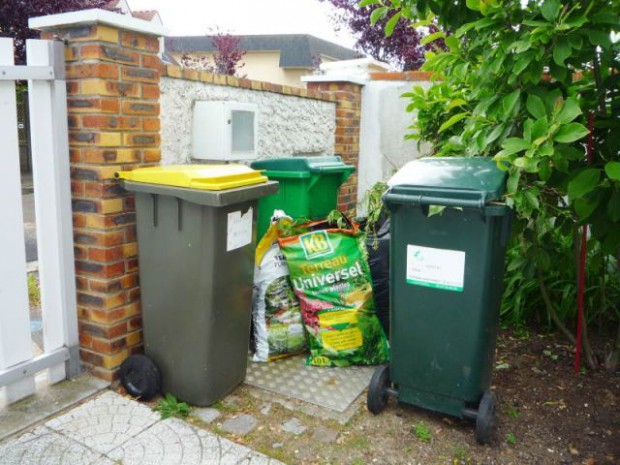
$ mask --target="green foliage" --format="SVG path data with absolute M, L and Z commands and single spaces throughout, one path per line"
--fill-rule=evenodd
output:
M 231 414 L 232 413 L 237 413 L 239 410 L 239 406 L 236 404 L 232 402 L 225 402 L 221 400 L 218 400 L 218 401 L 214 403 L 212 407 L 223 413 Z
M 619 321 L 618 288 L 620 275 L 616 258 L 620 250 L 620 80 L 619 60 L 620 0 L 583 0 L 568 2 L 557 0 L 380 0 L 379 4 L 396 11 L 416 25 L 439 24 L 445 33 L 448 50 L 428 53 L 423 70 L 434 72 L 434 85 L 427 89 L 417 87 L 405 95 L 411 100 L 407 110 L 418 114 L 409 137 L 432 144 L 436 156 L 491 156 L 508 175 L 506 202 L 516 212 L 515 240 L 509 253 L 503 314 L 517 324 L 536 308 L 546 308 L 551 316 L 556 309 L 560 317 L 555 323 L 574 318 L 576 311 L 576 253 L 578 249 L 579 225 L 589 224 L 587 298 L 589 311 L 606 312 L 607 321 Z M 592 148 L 592 160 L 588 156 L 588 147 Z M 620 336 L 616 347 L 620 352 Z
M 377 182 L 365 193 L 360 202 L 364 206 L 367 215 L 366 226 L 374 231 L 381 217 L 385 212 L 384 205 L 382 199 L 383 195 L 387 189 L 387 184 L 383 182 Z
M 39 307 L 41 304 L 41 296 L 38 278 L 34 273 L 29 273 L 27 279 L 27 283 L 29 302 L 30 306 L 35 307 Z
M 432 438 L 432 433 L 428 426 L 424 422 L 419 422 L 413 426 L 415 436 L 420 440 L 424 442 L 430 442 Z
M 383 216 L 388 214 L 387 210 L 384 206 L 382 199 L 383 195 L 387 189 L 387 184 L 383 182 L 377 182 L 365 193 L 359 203 L 366 212 L 366 217 L 365 226 L 363 231 L 364 235 L 370 237 L 372 240 L 372 248 L 377 249 L 379 244 L 377 237 L 377 228 Z M 363 244 L 367 243 L 366 238 L 364 236 Z
M 520 327 L 526 322 L 534 322 L 547 327 L 553 325 L 549 315 L 541 315 L 540 311 L 545 305 L 538 280 L 540 276 L 549 295 L 553 307 L 561 321 L 575 321 L 577 313 L 576 260 L 574 238 L 575 224 L 569 219 L 560 217 L 547 222 L 538 219 L 538 225 L 533 225 L 519 237 L 514 238 L 507 251 L 504 295 L 500 310 L 503 322 L 509 326 Z M 603 253 L 600 242 L 591 238 L 587 253 L 586 285 L 584 297 L 585 305 L 589 310 L 587 315 L 588 323 L 597 322 L 604 326 L 618 316 L 617 304 L 620 300 L 620 282 L 618 278 L 618 261 L 614 256 Z
M 191 411 L 191 407 L 187 403 L 183 402 L 178 402 L 176 398 L 172 394 L 168 393 L 163 397 L 165 398 L 159 400 L 158 404 L 153 408 L 154 411 L 158 411 L 161 415 L 161 419 L 165 419 L 174 416 L 183 417 L 187 417 Z
M 506 407 L 506 413 L 511 419 L 515 420 L 519 417 L 521 412 L 520 411 L 519 409 L 510 405 Z
M 459 464 L 467 460 L 467 453 L 466 449 L 462 446 L 458 445 L 460 446 L 455 446 L 452 451 L 452 456 L 454 460 L 453 465 Z
M 548 357 L 554 361 L 557 361 L 559 357 L 559 356 L 550 350 L 548 349 L 543 350 L 543 352 L 544 357 L 545 356 Z
M 620 77 L 617 73 L 619 45 L 610 41 L 611 32 L 620 31 L 620 0 L 594 0 L 568 3 L 565 7 L 558 0 L 530 1 L 523 6 L 521 0 L 474 0 L 451 2 L 413 0 L 383 2 L 385 8 L 394 8 L 410 19 L 428 23 L 433 17 L 448 30 L 454 31 L 447 41 L 449 51 L 428 54 L 424 69 L 435 72 L 436 84 L 427 90 L 417 87 L 405 95 L 412 100 L 407 110 L 418 113 L 411 137 L 432 143 L 437 155 L 493 156 L 500 168 L 507 170 L 510 178 L 507 200 L 521 217 L 544 216 L 554 217 L 560 198 L 569 193 L 569 211 L 575 221 L 594 223 L 593 234 L 604 243 L 606 251 L 615 252 L 620 244 L 619 224 L 608 216 L 609 203 L 615 214 L 620 193 L 619 178 L 620 120 L 617 113 L 620 99 L 617 89 Z M 587 168 L 583 147 L 584 139 L 589 133 L 587 117 L 590 113 L 595 115 L 594 141 L 596 158 L 592 168 Z
M 506 440 L 509 444 L 513 445 L 517 443 L 517 439 L 514 433 L 510 433 L 506 434 Z

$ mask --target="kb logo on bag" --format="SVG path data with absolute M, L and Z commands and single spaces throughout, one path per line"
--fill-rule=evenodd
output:
M 308 260 L 326 255 L 333 254 L 333 248 L 326 231 L 316 231 L 300 236 L 300 242 L 304 251 L 305 255 Z

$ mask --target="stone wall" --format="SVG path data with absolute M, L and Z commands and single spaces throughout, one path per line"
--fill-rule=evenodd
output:
M 162 163 L 167 164 L 191 162 L 192 111 L 194 102 L 199 100 L 218 101 L 230 101 L 255 104 L 258 108 L 257 158 L 274 158 L 288 156 L 311 155 L 332 155 L 334 149 L 336 102 L 317 92 L 309 92 L 303 89 L 200 72 L 169 66 L 164 68 L 161 83 Z

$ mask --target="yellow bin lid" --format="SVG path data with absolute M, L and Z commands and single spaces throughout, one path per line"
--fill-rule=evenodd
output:
M 268 178 L 259 172 L 241 164 L 229 164 L 213 165 L 195 164 L 193 165 L 170 165 L 140 168 L 134 170 L 117 172 L 115 177 L 135 182 L 208 190 L 223 190 L 268 182 Z

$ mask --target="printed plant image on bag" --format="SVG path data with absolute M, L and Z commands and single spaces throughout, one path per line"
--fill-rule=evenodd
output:
M 279 243 L 288 265 L 292 287 L 300 302 L 302 316 L 310 348 L 310 356 L 307 361 L 307 365 L 326 366 L 371 365 L 386 363 L 389 358 L 389 344 L 375 312 L 370 273 L 364 250 L 364 240 L 357 227 L 335 229 L 329 229 L 326 222 L 315 222 L 301 225 L 292 231 L 300 234 L 279 239 Z
M 273 223 L 257 247 L 255 272 L 254 277 L 254 296 L 253 315 L 255 350 L 253 361 L 265 362 L 302 352 L 306 349 L 306 344 L 299 302 L 292 290 L 289 281 L 289 273 L 286 262 L 276 239 L 279 233 L 278 224 Z

